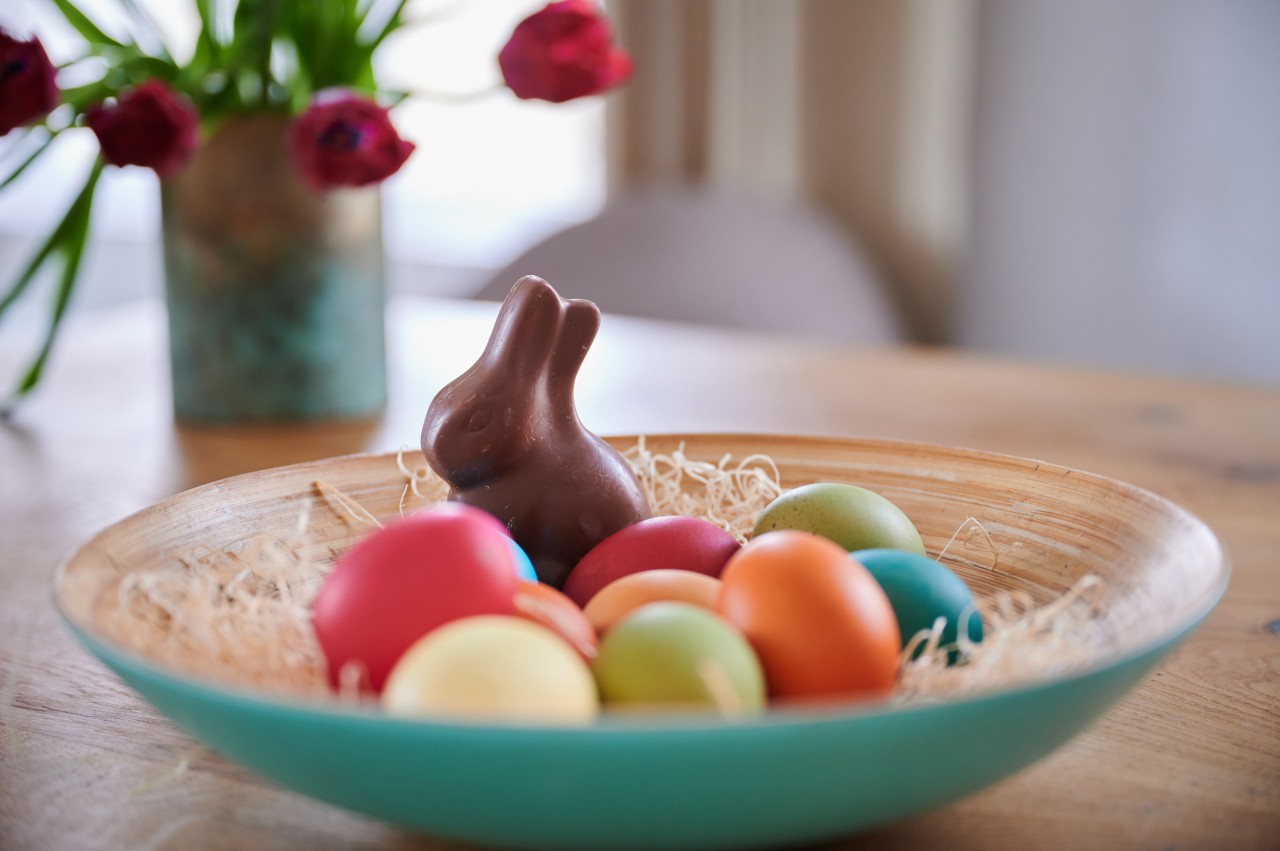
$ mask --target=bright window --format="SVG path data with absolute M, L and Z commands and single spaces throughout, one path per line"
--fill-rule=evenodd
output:
M 506 264 L 521 250 L 549 233 L 595 214 L 604 201 L 603 101 L 598 97 L 560 105 L 520 101 L 502 87 L 495 56 L 514 25 L 542 5 L 538 0 L 486 0 L 482 2 L 418 3 L 409 6 L 421 23 L 394 35 L 377 57 L 381 84 L 423 93 L 398 106 L 392 115 L 401 133 L 418 147 L 404 168 L 384 184 L 384 227 L 387 255 L 396 268 L 391 280 L 402 288 L 431 293 L 466 295 L 483 283 L 488 272 Z M 47 234 L 65 210 L 87 172 L 96 144 L 85 130 L 61 138 L 51 156 L 0 195 L 0 279 L 10 279 L 41 236 Z M 96 199 L 93 232 L 95 241 L 123 244 L 158 257 L 159 201 L 155 178 L 148 170 L 110 169 Z M 55 63 L 76 55 L 76 38 L 45 2 L 0 5 L 0 26 L 39 32 Z M 189 53 L 196 29 L 192 3 L 169 0 L 139 0 L 155 17 L 178 56 Z M 118 0 L 78 0 L 78 5 L 107 27 L 119 17 Z M 95 290 L 112 276 L 88 269 Z M 482 97 L 457 99 L 457 95 L 486 91 Z M 92 251 L 92 258 L 119 252 Z M 155 269 L 155 262 L 142 261 L 140 267 Z

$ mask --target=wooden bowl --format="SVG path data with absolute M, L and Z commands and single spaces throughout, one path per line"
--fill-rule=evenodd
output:
M 873 489 L 897 504 L 915 522 L 930 554 L 951 543 L 946 561 L 981 595 L 1018 588 L 1045 603 L 1091 572 L 1103 578 L 1099 624 L 1113 639 L 1106 650 L 1066 670 L 1048 669 L 960 698 L 902 706 L 882 703 L 771 712 L 759 720 L 730 723 L 702 716 L 610 719 L 588 728 L 570 729 L 435 723 L 397 719 L 329 698 L 276 695 L 259 686 L 221 682 L 133 646 L 116 630 L 119 586 L 133 572 L 161 569 L 197 552 L 236 549 L 258 534 L 287 536 L 321 480 L 351 496 L 380 519 L 398 515 L 406 481 L 394 454 L 343 457 L 238 476 L 181 493 L 112 526 L 87 543 L 58 573 L 57 605 L 79 639 L 154 705 L 207 745 L 296 791 L 431 834 L 493 845 L 530 848 L 741 847 L 823 839 L 905 817 L 961 797 L 1022 768 L 1067 741 L 1127 692 L 1209 613 L 1226 588 L 1229 567 L 1217 539 L 1201 521 L 1163 498 L 1114 480 L 1036 461 L 946 447 L 897 442 L 761 435 L 678 435 L 647 438 L 650 450 L 668 451 L 683 443 L 688 456 L 709 460 L 765 453 L 774 458 L 786 487 L 816 481 L 847 481 Z M 312 546 L 324 562 L 368 531 L 338 510 L 311 514 Z M 975 548 L 971 535 L 951 540 L 970 518 L 979 519 L 991 542 Z M 611 441 L 622 449 L 636 442 L 626 437 Z

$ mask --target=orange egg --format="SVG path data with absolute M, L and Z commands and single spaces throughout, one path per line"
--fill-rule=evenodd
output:
M 688 570 L 670 569 L 655 569 L 634 573 L 609 583 L 592 597 L 583 611 L 590 624 L 602 635 L 631 612 L 643 605 L 654 602 L 686 602 L 714 611 L 720 584 L 718 579 Z
M 557 589 L 543 583 L 519 579 L 515 596 L 516 615 L 550 629 L 574 647 L 583 658 L 589 661 L 595 658 L 598 644 L 597 632 L 577 604 Z
M 798 531 L 775 531 L 755 538 L 728 562 L 721 576 L 722 588 L 716 604 L 720 614 L 744 633 L 761 659 L 771 697 L 782 698 L 870 697 L 888 695 L 895 682 L 901 645 L 897 621 L 887 596 L 869 572 L 838 545 L 816 535 Z

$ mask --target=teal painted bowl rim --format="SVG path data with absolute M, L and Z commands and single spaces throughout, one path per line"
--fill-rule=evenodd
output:
M 662 734 L 677 731 L 710 732 L 784 726 L 829 724 L 946 706 L 969 705 L 1084 679 L 1163 652 L 1190 634 L 1210 615 L 1228 589 L 1232 562 L 1221 540 L 1203 520 L 1168 498 L 1131 484 L 1092 473 L 1005 454 L 921 442 L 840 437 L 804 436 L 802 440 L 853 447 L 860 445 L 898 446 L 960 452 L 990 460 L 1035 463 L 1038 469 L 1061 470 L 1082 479 L 1105 482 L 1158 504 L 1201 527 L 1217 546 L 1218 575 L 1178 621 L 1121 650 L 1055 675 L 1030 678 L 940 699 L 895 702 L 891 699 L 796 706 L 772 706 L 761 716 L 730 720 L 711 713 L 666 713 L 659 715 L 602 714 L 593 724 L 569 727 L 548 725 L 453 721 L 393 717 L 374 706 L 352 705 L 335 700 L 308 699 L 187 674 L 93 633 L 68 612 L 59 593 L 65 572 L 79 553 L 95 545 L 101 531 L 59 564 L 53 575 L 53 605 L 78 640 L 97 656 L 172 682 L 191 692 L 287 712 L 303 712 L 344 717 L 367 723 L 439 730 L 471 730 L 565 736 Z M 684 435 L 656 434 L 647 436 L 648 441 L 719 438 L 762 443 L 791 439 L 785 435 L 738 433 L 701 433 Z M 280 472 L 340 461 L 395 457 L 395 452 L 359 453 L 272 469 Z M 150 508 L 182 499 L 198 491 L 249 478 L 266 471 L 257 471 L 212 482 L 172 495 Z M 615 445 L 633 445 L 636 436 L 607 437 Z M 151 509 L 142 509 L 106 528 L 125 523 Z

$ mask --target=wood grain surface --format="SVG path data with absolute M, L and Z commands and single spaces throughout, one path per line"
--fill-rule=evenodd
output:
M 1126 481 L 1173 499 L 1209 523 L 1232 556 L 1233 580 L 1223 603 L 1185 646 L 1135 693 L 1070 745 L 1013 778 L 942 810 L 832 846 L 844 848 L 1276 848 L 1280 841 L 1280 439 L 1280 394 L 1273 390 L 1076 370 L 1005 361 L 945 350 L 841 350 L 685 326 L 608 317 L 578 385 L 583 422 L 599 433 L 748 431 L 883 437 L 971 447 L 1044 460 Z M 445 848 L 449 844 L 403 832 L 273 787 L 206 750 L 174 728 L 76 645 L 50 605 L 52 574 L 59 563 L 101 528 L 172 493 L 231 474 L 344 453 L 416 446 L 421 417 L 434 391 L 472 362 L 482 346 L 497 305 L 409 300 L 390 309 L 392 401 L 377 421 L 322 426 L 227 429 L 175 427 L 171 418 L 162 307 L 148 302 L 81 315 L 57 348 L 43 389 L 0 432 L 0 849 L 228 848 Z M 7 381 L 26 354 L 12 338 L 0 341 L 0 380 Z

